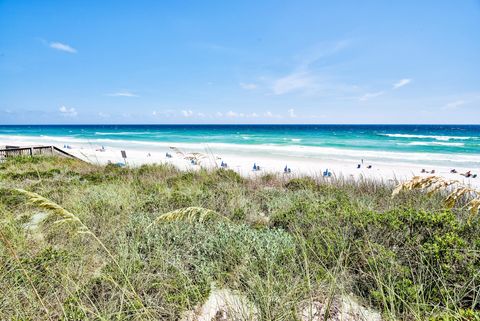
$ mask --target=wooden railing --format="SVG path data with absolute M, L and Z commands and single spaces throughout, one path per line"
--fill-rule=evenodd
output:
M 17 156 L 24 156 L 47 155 L 59 155 L 65 157 L 72 158 L 76 158 L 76 157 L 54 146 L 30 146 L 24 147 L 8 146 L 4 149 L 0 149 L 0 158 L 12 157 Z

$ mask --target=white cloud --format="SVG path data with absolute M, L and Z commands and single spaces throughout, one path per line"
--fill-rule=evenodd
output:
M 252 118 L 256 118 L 260 116 L 256 113 L 254 112 L 250 114 L 247 114 L 247 117 Z
M 444 108 L 441 109 L 446 110 L 454 110 L 458 109 L 458 108 L 466 103 L 464 100 L 458 100 L 449 103 L 442 107 Z
M 181 112 L 184 117 L 192 117 L 193 115 L 194 114 L 192 110 L 182 110 Z
M 380 92 L 368 93 L 365 94 L 358 99 L 361 101 L 366 101 L 372 98 L 375 98 L 384 94 L 384 92 L 382 91 L 378 91 Z
M 67 117 L 76 117 L 78 114 L 75 108 L 71 107 L 69 108 L 65 106 L 61 106 L 59 109 L 59 112 L 63 115 Z
M 52 48 L 61 51 L 71 53 L 77 53 L 77 50 L 69 45 L 58 42 L 52 42 L 49 44 L 50 48 Z
M 228 117 L 233 117 L 231 118 L 240 117 L 240 114 L 236 112 L 232 111 L 228 111 L 225 115 Z
M 292 108 L 293 109 L 289 109 L 288 112 L 290 118 L 295 118 L 298 116 L 295 114 L 295 110 Z
M 270 111 L 266 111 L 263 116 L 267 118 L 284 118 L 281 115 L 275 114 Z
M 393 85 L 393 89 L 397 89 L 402 87 L 408 84 L 413 80 L 411 79 L 409 79 L 405 78 L 400 80 L 394 84 Z
M 308 74 L 310 73 L 303 71 L 295 72 L 288 75 L 284 77 L 279 78 L 274 81 L 272 87 L 273 93 L 276 95 L 282 95 L 293 91 L 304 90 L 309 88 L 313 86 L 314 82 L 313 78 Z
M 107 96 L 116 97 L 137 97 L 139 96 L 134 93 L 129 91 L 122 91 L 118 92 L 107 94 Z
M 156 117 L 158 116 L 167 117 L 171 117 L 175 116 L 175 111 L 171 109 L 167 109 L 167 110 L 158 111 L 156 110 L 152 111 L 152 116 Z
M 240 87 L 246 90 L 253 90 L 257 89 L 258 86 L 254 83 L 240 83 Z

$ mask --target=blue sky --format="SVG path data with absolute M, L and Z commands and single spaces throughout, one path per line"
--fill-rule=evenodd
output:
M 480 123 L 480 1 L 190 1 L 37 1 L 1 0 L 0 5 L 0 124 L 65 123 L 474 123 Z

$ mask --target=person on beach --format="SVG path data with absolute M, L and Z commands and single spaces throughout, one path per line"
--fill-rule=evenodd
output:
M 471 171 L 467 171 L 466 173 L 461 173 L 460 175 L 464 176 L 464 177 L 468 178 L 472 176 Z
M 258 168 L 255 162 L 253 166 L 253 171 L 256 171 Z

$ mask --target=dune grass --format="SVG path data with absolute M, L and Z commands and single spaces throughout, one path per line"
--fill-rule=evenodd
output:
M 143 166 L 139 168 L 102 167 L 62 158 L 10 158 L 0 165 L 0 320 L 179 320 L 181 314 L 207 299 L 212 284 L 240 291 L 259 308 L 261 320 L 298 320 L 299 308 L 312 301 L 331 302 L 334 296 L 353 293 L 363 305 L 377 309 L 386 320 L 479 320 L 480 236 L 479 216 L 471 216 L 460 198 L 452 209 L 446 209 L 441 195 L 427 195 L 418 191 L 404 191 L 392 199 L 393 185 L 379 182 L 338 180 L 324 181 L 320 178 L 294 177 L 267 175 L 254 179 L 246 179 L 229 170 L 182 172 L 168 165 Z M 24 225 L 40 212 L 51 212 L 36 229 L 27 229 Z

